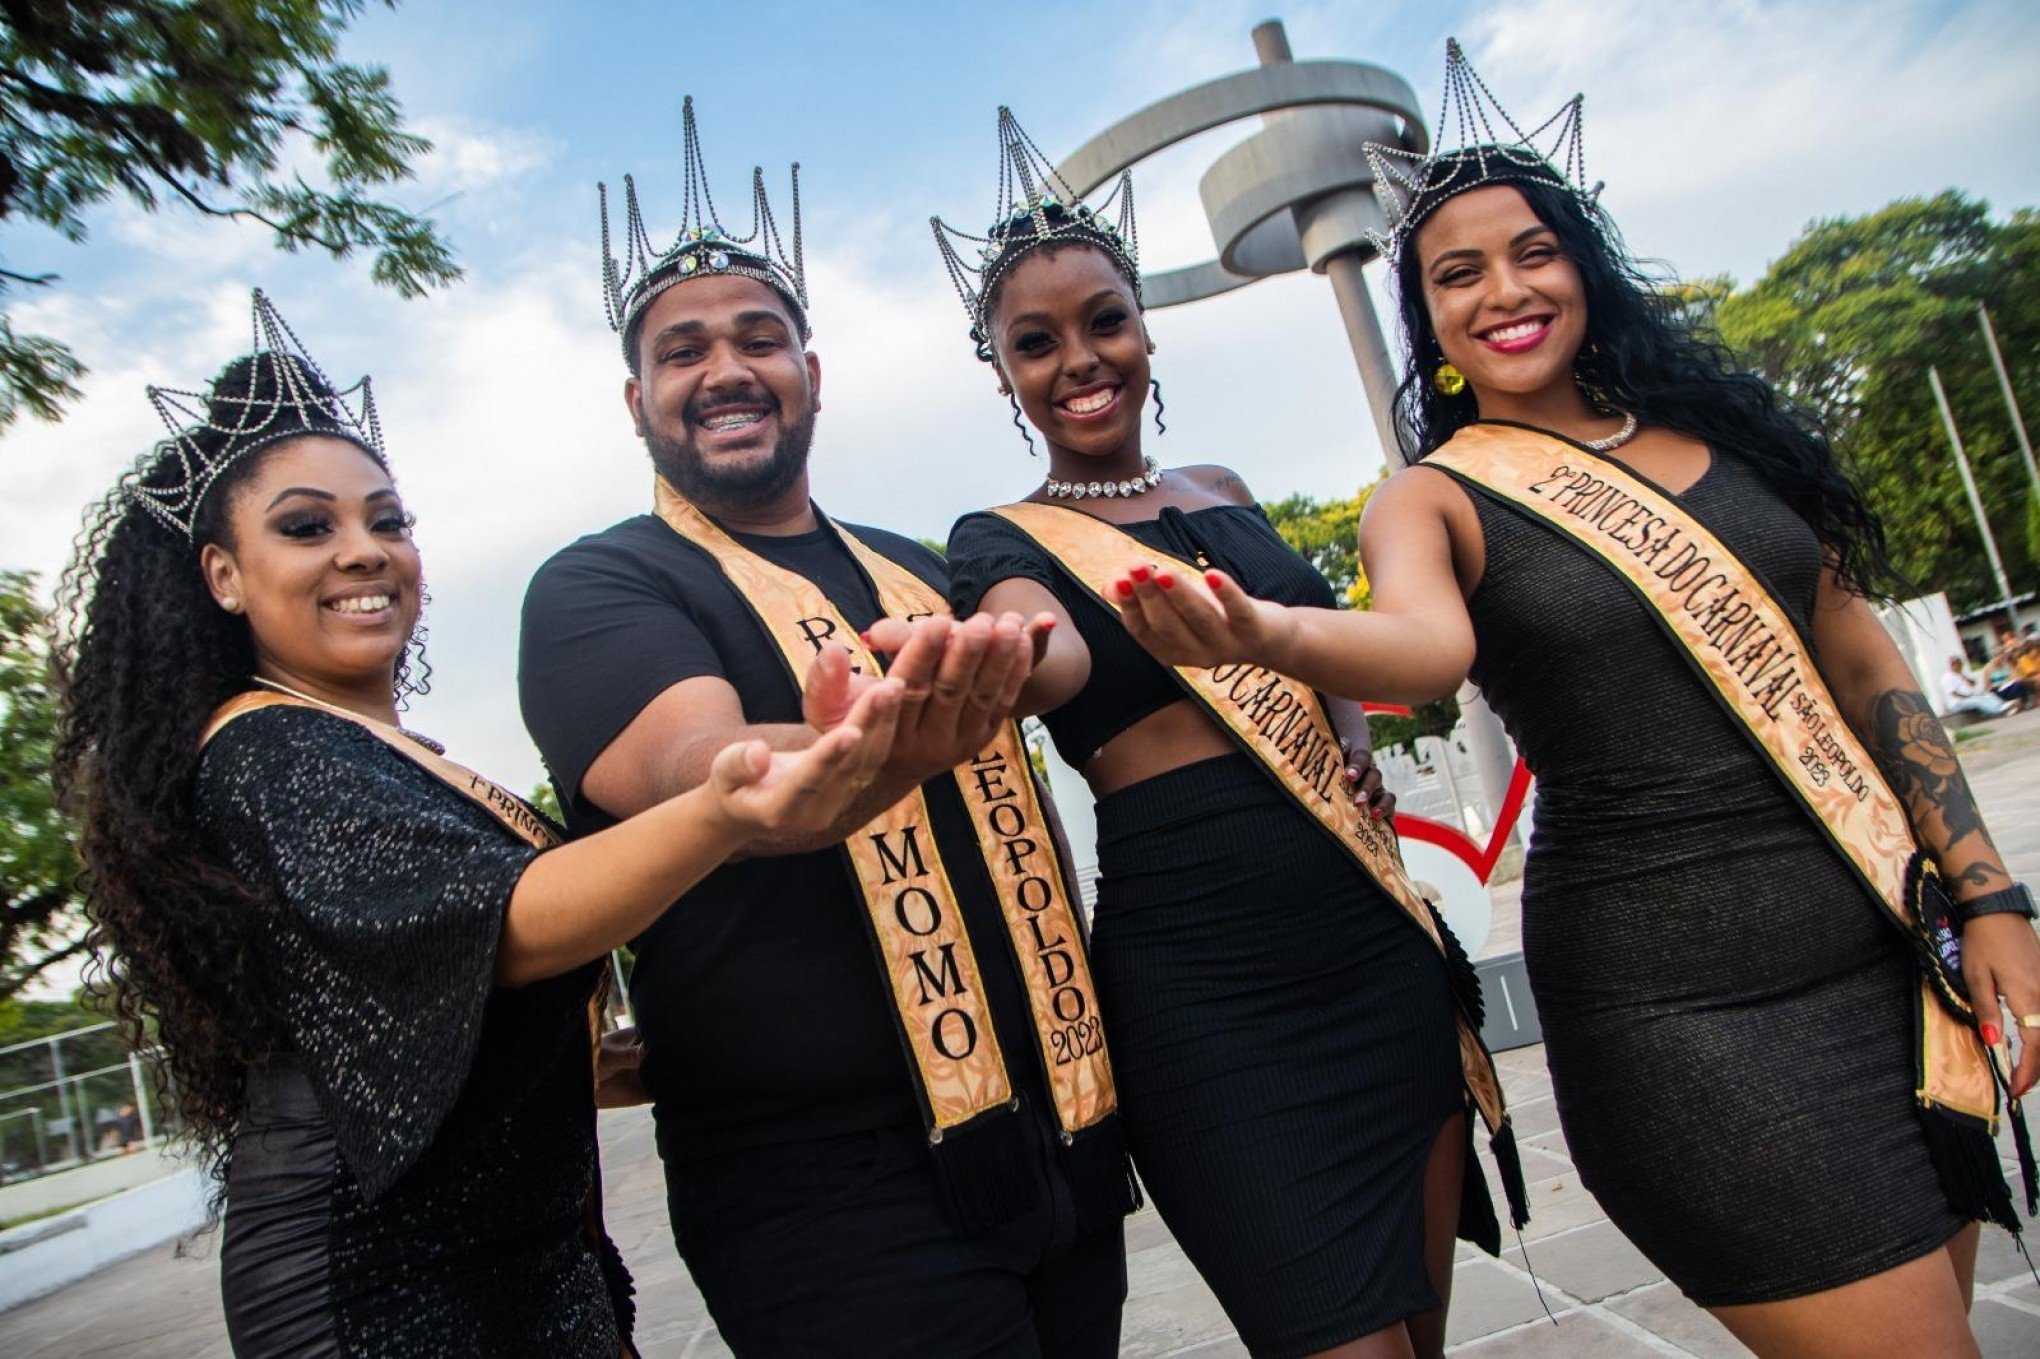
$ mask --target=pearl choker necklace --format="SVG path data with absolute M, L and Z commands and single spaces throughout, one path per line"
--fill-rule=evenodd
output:
M 1050 498 L 1078 500 L 1095 497 L 1130 497 L 1152 489 L 1160 483 L 1163 473 L 1155 457 L 1148 456 L 1143 459 L 1143 472 L 1140 476 L 1117 481 L 1081 483 L 1048 479 L 1044 490 Z

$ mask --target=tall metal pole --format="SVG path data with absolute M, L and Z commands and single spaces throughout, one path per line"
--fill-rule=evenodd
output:
M 1979 321 L 1999 382 L 2036 498 L 2040 500 L 2040 466 L 2036 466 L 2035 454 L 1994 331 L 1994 327 L 1986 306 L 1980 302 L 1977 309 Z
M 1930 382 L 1971 508 L 1979 528 L 1999 591 L 1999 602 L 2008 603 L 2012 598 L 2012 591 L 1991 529 L 1950 407 L 1937 368 L 1930 368 Z
M 1363 273 L 1364 257 L 1359 250 L 1338 254 L 1326 262 L 1324 272 L 1332 286 L 1378 433 L 1384 459 L 1392 470 L 1407 465 L 1394 426 L 1394 396 L 1399 381 Z M 1260 65 L 1268 67 L 1291 62 L 1294 58 L 1281 20 L 1268 20 L 1253 28 L 1252 38 Z M 1301 233 L 1305 225 L 1296 208 L 1289 209 Z M 1270 122 L 1285 115 L 1274 112 L 1263 117 Z
M 1393 471 L 1409 465 L 1396 431 L 1395 406 L 1398 377 L 1364 274 L 1366 254 L 1357 248 L 1337 253 L 1324 262 L 1323 271 L 1333 289 L 1374 421 L 1385 464 Z M 1458 693 L 1468 751 L 1477 772 L 1491 820 L 1497 816 L 1513 772 L 1516 753 L 1500 721 L 1476 688 L 1466 683 Z M 1251 32 L 1257 56 L 1263 68 L 1294 60 L 1282 22 L 1269 19 Z M 1305 210 L 1290 208 L 1301 237 L 1306 233 Z M 1265 115 L 1270 122 L 1285 115 Z

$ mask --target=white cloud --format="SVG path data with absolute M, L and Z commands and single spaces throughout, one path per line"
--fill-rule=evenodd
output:
M 454 194 L 501 192 L 527 184 L 559 158 L 561 142 L 531 129 L 484 126 L 468 120 L 436 117 L 417 120 L 412 129 L 433 143 L 433 150 L 416 169 L 415 177 L 407 183 L 406 196 L 424 204 Z
M 373 371 L 396 471 L 415 510 L 431 583 L 437 689 L 414 716 L 465 760 L 518 787 L 539 775 L 516 710 L 514 676 L 518 606 L 529 574 L 557 546 L 644 507 L 650 472 L 617 399 L 625 371 L 595 295 L 592 232 L 552 241 L 502 212 L 502 253 L 447 293 L 408 304 L 368 285 L 361 268 L 276 255 L 263 233 L 171 214 L 113 216 L 100 236 L 123 261 L 99 286 L 16 300 L 16 325 L 64 336 L 93 368 L 85 398 L 59 428 L 27 424 L 5 436 L 11 493 L 0 504 L 5 564 L 56 570 L 87 502 L 161 432 L 140 391 L 148 380 L 192 387 L 247 343 L 246 288 L 262 280 L 330 373 L 342 381 Z M 1633 242 L 1693 273 L 1731 268 L 1749 277 L 1811 216 L 1872 208 L 1895 196 L 1959 183 L 2008 206 L 2035 201 L 2040 175 L 2026 132 L 2039 112 L 2030 79 L 2040 40 L 2009 4 L 1970 5 L 1953 24 L 1925 0 L 1645 7 L 1613 0 L 1513 0 L 1480 10 L 1462 29 L 1486 78 L 1519 117 L 1541 113 L 1578 88 L 1590 93 L 1587 152 Z M 989 195 L 989 166 L 975 157 L 907 204 L 838 205 L 840 231 L 811 230 L 807 246 L 825 394 L 813 467 L 818 500 L 841 516 L 940 539 L 958 513 L 1022 494 L 1041 476 L 964 336 L 965 320 L 917 220 L 929 208 L 966 223 Z M 1172 431 L 1152 446 L 1167 463 L 1228 462 L 1265 496 L 1347 493 L 1376 471 L 1375 438 L 1328 285 L 1306 273 L 1151 317 Z M 1175 87 L 1251 64 L 1247 31 L 1260 12 L 1225 0 L 1153 8 L 1127 81 L 1088 91 L 1098 126 Z M 512 205 L 558 187 L 547 174 L 558 152 L 545 135 L 446 119 L 424 125 L 441 148 L 407 195 L 461 192 Z M 1213 150 L 1255 129 L 1242 124 L 1143 171 L 1143 237 L 1155 265 L 1186 263 L 1211 251 L 1194 185 Z M 1299 57 L 1379 52 L 1381 20 L 1340 2 L 1291 10 L 1290 29 Z M 1441 52 L 1404 71 L 1434 108 Z M 1044 149 L 1064 154 L 1090 127 Z
M 1640 251 L 1663 255 L 1688 274 L 1727 269 L 1750 278 L 1810 219 L 1870 210 L 1900 196 L 1957 187 L 1992 198 L 2001 210 L 2032 202 L 2040 183 L 2040 162 L 2028 132 L 2040 110 L 2040 26 L 2017 0 L 1988 0 L 1956 9 L 1922 0 L 1874 0 L 1853 4 L 1744 0 L 1706 5 L 1640 5 L 1622 0 L 1519 0 L 1485 9 L 1464 34 L 1476 64 L 1518 121 L 1533 126 L 1577 90 L 1587 93 L 1586 143 L 1590 173 L 1608 182 L 1605 200 Z

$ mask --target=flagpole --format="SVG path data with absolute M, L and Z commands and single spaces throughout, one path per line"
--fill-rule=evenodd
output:
M 2036 465 L 2035 454 L 1994 331 L 1994 327 L 1986 306 L 1979 301 L 1977 311 L 1980 324 L 2020 447 L 2036 498 L 2040 498 L 2040 465 Z
M 1995 578 L 2001 603 L 2009 605 L 2012 599 L 2012 591 L 1992 532 L 1950 407 L 1937 368 L 1930 367 L 1930 382 L 1969 502 L 1981 534 Z

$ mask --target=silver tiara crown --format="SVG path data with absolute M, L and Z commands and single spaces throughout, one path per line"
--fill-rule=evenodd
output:
M 125 490 L 131 501 L 189 540 L 205 495 L 221 474 L 240 459 L 284 440 L 310 434 L 341 438 L 358 445 L 388 470 L 370 379 L 365 376 L 344 392 L 333 386 L 262 291 L 252 294 L 253 346 L 249 354 L 229 365 L 203 392 L 148 386 L 146 394 L 172 434 L 145 454 Z
M 1436 130 L 1438 143 L 1428 155 L 1395 146 L 1369 142 L 1364 149 L 1373 173 L 1374 189 L 1390 228 L 1388 236 L 1370 233 L 1370 242 L 1384 258 L 1396 259 L 1417 228 L 1444 202 L 1462 192 L 1496 182 L 1537 181 L 1568 190 L 1591 208 L 1603 186 L 1586 187 L 1582 134 L 1583 95 L 1576 95 L 1541 125 L 1527 133 L 1503 110 L 1454 39 L 1448 39 L 1444 89 Z
M 683 102 L 684 148 L 684 188 L 681 227 L 676 243 L 662 251 L 653 246 L 645 226 L 632 176 L 623 176 L 625 218 L 621 254 L 612 251 L 606 185 L 598 185 L 601 213 L 605 307 L 611 326 L 622 338 L 629 359 L 634 325 L 652 300 L 675 284 L 704 275 L 735 275 L 752 278 L 773 288 L 791 306 L 803 343 L 812 336 L 808 324 L 797 163 L 792 166 L 791 253 L 783 244 L 766 192 L 762 167 L 753 170 L 754 222 L 748 235 L 737 236 L 719 220 L 709 189 L 692 99 L 689 95 Z
M 1080 241 L 1104 250 L 1126 275 L 1139 299 L 1138 243 L 1131 174 L 1121 174 L 1110 194 L 1095 208 L 1082 202 L 1020 126 L 1008 106 L 998 110 L 999 189 L 992 227 L 982 236 L 959 230 L 934 216 L 929 219 L 941 255 L 969 318 L 979 358 L 992 359 L 985 308 L 1004 274 L 1029 251 L 1055 241 Z

